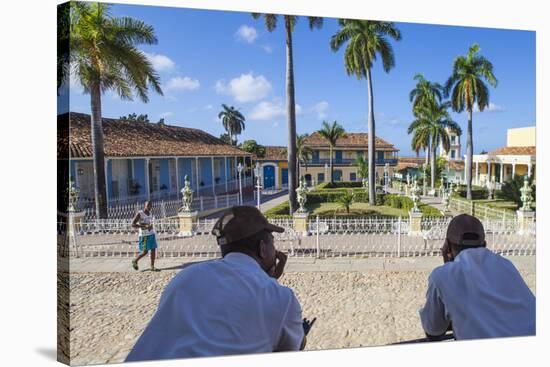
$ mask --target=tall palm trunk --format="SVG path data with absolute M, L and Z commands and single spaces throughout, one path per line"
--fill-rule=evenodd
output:
M 296 128 L 295 105 L 295 93 L 293 67 L 292 42 L 292 31 L 289 17 L 285 17 L 286 45 L 286 103 L 287 113 L 288 135 L 288 180 L 289 198 L 290 214 L 294 213 L 297 205 L 296 194 L 297 175 L 296 174 Z
M 425 163 L 423 169 L 423 195 L 426 196 L 427 179 L 426 174 L 427 168 L 429 164 L 430 160 L 431 145 L 430 141 L 428 141 L 428 145 L 425 149 Z
M 330 145 L 329 150 L 329 157 L 330 175 L 330 183 L 332 186 L 333 182 L 333 150 L 332 145 Z
M 91 135 L 93 151 L 94 186 L 96 218 L 103 219 L 107 218 L 106 178 L 105 173 L 104 141 L 103 137 L 102 122 L 101 99 L 101 93 L 99 84 L 90 85 L 91 107 Z
M 467 199 L 470 200 L 472 199 L 472 171 L 473 149 L 473 144 L 472 121 L 472 109 L 468 109 L 468 123 L 467 132 L 466 155 L 466 160 L 465 164 L 466 174 L 467 195 Z
M 369 205 L 375 205 L 376 201 L 375 194 L 376 196 L 376 190 L 375 174 L 376 170 L 375 157 L 375 123 L 374 116 L 373 97 L 371 71 L 368 67 L 366 74 L 368 85 L 368 105 L 369 109 L 368 122 L 368 170 L 369 192 Z
M 437 146 L 436 144 L 432 144 L 431 163 L 431 179 L 430 186 L 432 190 L 435 188 L 436 174 L 436 157 L 437 151 L 436 153 Z

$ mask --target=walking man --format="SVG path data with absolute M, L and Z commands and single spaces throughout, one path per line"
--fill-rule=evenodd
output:
M 145 204 L 144 209 L 139 211 L 133 218 L 132 225 L 135 228 L 139 228 L 139 233 L 138 248 L 140 253 L 137 258 L 132 260 L 132 267 L 136 270 L 138 270 L 138 261 L 145 256 L 151 250 L 150 260 L 151 258 L 151 271 L 160 271 L 154 267 L 157 245 L 155 232 L 153 226 L 153 217 L 151 212 L 152 206 L 151 201 L 146 201 Z
M 423 328 L 429 339 L 437 339 L 452 329 L 456 340 L 469 339 L 536 335 L 536 299 L 513 264 L 508 260 L 486 249 L 485 233 L 482 223 L 475 217 L 463 214 L 453 218 L 449 224 L 442 252 L 444 264 L 433 270 L 430 276 L 425 305 L 419 312 Z
M 237 206 L 227 210 L 216 223 L 212 232 L 216 236 L 223 258 L 194 264 L 180 271 L 166 287 L 161 297 L 157 311 L 127 357 L 126 361 L 162 359 L 289 351 L 303 349 L 305 345 L 305 336 L 312 324 L 301 317 L 301 307 L 292 290 L 279 284 L 276 280 L 282 275 L 287 256 L 275 249 L 272 232 L 284 232 L 283 228 L 270 224 L 257 208 L 248 206 Z

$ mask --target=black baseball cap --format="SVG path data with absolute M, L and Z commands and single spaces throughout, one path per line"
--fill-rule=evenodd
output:
M 455 216 L 448 225 L 446 237 L 451 243 L 462 246 L 471 247 L 483 246 L 485 242 L 485 233 L 483 225 L 479 219 L 473 216 L 466 214 L 460 214 L 462 215 Z
M 284 228 L 271 224 L 256 207 L 248 206 L 233 206 L 224 213 L 215 224 L 212 230 L 212 234 L 217 238 L 218 245 L 226 245 L 252 236 L 262 231 L 277 232 L 284 232 Z

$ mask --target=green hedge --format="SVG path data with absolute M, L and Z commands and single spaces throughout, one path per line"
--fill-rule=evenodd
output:
M 362 182 L 360 181 L 340 181 L 336 182 L 332 182 L 334 183 L 326 182 L 322 183 L 316 186 L 315 189 L 318 190 L 330 189 L 347 188 L 361 188 L 362 186 Z
M 388 194 L 384 196 L 383 205 L 388 206 L 393 208 L 402 209 L 409 211 L 414 207 L 414 203 L 411 198 L 404 196 L 397 195 L 393 194 Z M 441 212 L 437 209 L 429 205 L 420 203 L 419 208 L 425 216 L 436 217 L 442 216 Z
M 292 216 L 289 214 L 290 208 L 289 203 L 290 202 L 286 201 L 266 211 L 264 214 L 266 218 L 289 218 Z
M 487 199 L 488 195 L 488 191 L 486 187 L 476 186 L 472 186 L 472 199 L 474 200 Z M 466 198 L 467 188 L 466 190 L 466 185 L 459 185 L 458 190 L 458 195 L 462 198 Z

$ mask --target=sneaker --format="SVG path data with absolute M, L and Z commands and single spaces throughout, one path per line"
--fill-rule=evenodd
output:
M 136 259 L 133 259 L 132 261 L 132 265 L 133 269 L 137 271 L 139 268 L 138 269 L 138 264 Z

